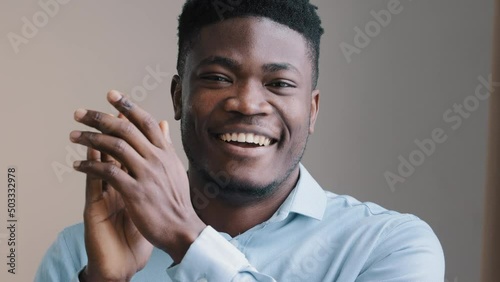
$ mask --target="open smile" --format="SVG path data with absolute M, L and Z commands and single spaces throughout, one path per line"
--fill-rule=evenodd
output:
M 250 145 L 250 147 L 254 146 L 266 147 L 275 144 L 276 140 L 265 136 L 252 133 L 238 133 L 234 132 L 232 133 L 227 133 L 218 135 L 219 139 L 225 142 L 240 145 Z

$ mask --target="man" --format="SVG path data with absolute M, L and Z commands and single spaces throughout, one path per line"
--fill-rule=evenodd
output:
M 348 196 L 339 196 L 323 190 L 300 163 L 309 135 L 313 133 L 319 107 L 319 93 L 317 89 L 319 45 L 323 30 L 315 8 L 308 0 L 232 1 L 233 7 L 221 5 L 221 1 L 188 0 L 179 19 L 178 75 L 173 77 L 171 91 L 176 119 L 181 121 L 182 141 L 189 163 L 187 175 L 172 146 L 166 122 L 157 123 L 151 116 L 117 91 L 108 92 L 108 100 L 121 114 L 117 117 L 91 110 L 76 110 L 75 120 L 102 132 L 96 133 L 73 131 L 70 140 L 89 147 L 87 160 L 75 163 L 75 169 L 87 174 L 84 223 L 66 228 L 48 251 L 38 271 L 35 281 L 325 281 L 444 281 L 444 261 L 440 244 L 430 227 L 415 216 L 386 210 L 372 203 L 362 203 Z

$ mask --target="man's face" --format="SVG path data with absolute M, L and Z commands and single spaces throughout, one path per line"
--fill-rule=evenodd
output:
M 292 172 L 296 172 L 307 142 L 308 135 L 313 131 L 318 109 L 319 92 L 312 89 L 312 65 L 306 41 L 299 33 L 266 18 L 247 17 L 231 19 L 205 27 L 201 31 L 186 59 L 186 66 L 181 85 L 177 85 L 177 91 L 173 88 L 173 96 L 177 119 L 181 119 L 181 125 L 183 145 L 190 163 L 190 173 L 194 171 L 199 172 L 208 181 L 214 181 L 210 175 L 229 175 L 230 183 L 221 189 L 225 196 L 262 197 L 273 192 Z

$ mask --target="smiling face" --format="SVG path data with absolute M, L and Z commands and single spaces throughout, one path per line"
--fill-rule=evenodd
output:
M 186 66 L 181 83 L 178 77 L 174 78 L 172 89 L 176 118 L 181 120 L 182 140 L 189 162 L 189 177 L 197 177 L 218 184 L 211 176 L 223 174 L 229 176 L 229 183 L 221 188 L 219 197 L 256 199 L 268 196 L 281 187 L 295 184 L 299 162 L 303 154 L 309 134 L 313 131 L 318 109 L 319 91 L 312 89 L 312 63 L 307 42 L 301 34 L 285 26 L 265 18 L 253 17 L 229 19 L 202 29 L 186 59 Z

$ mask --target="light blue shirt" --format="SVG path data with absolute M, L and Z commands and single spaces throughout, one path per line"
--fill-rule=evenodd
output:
M 165 252 L 155 248 L 146 267 L 135 275 L 131 281 L 211 281 L 215 282 L 236 281 L 282 281 L 286 282 L 301 281 L 318 281 L 363 282 L 367 281 L 416 282 L 444 282 L 444 255 L 439 241 L 428 224 L 413 215 L 390 211 L 372 203 L 363 203 L 349 196 L 340 196 L 322 189 L 304 167 L 300 164 L 300 178 L 295 188 L 281 206 L 270 219 L 233 238 L 227 234 L 218 232 L 208 225 L 188 250 L 180 264 L 170 267 L 173 261 Z M 48 250 L 40 265 L 35 278 L 37 282 L 78 281 L 78 274 L 87 263 L 84 241 L 84 226 L 80 223 L 63 230 Z

